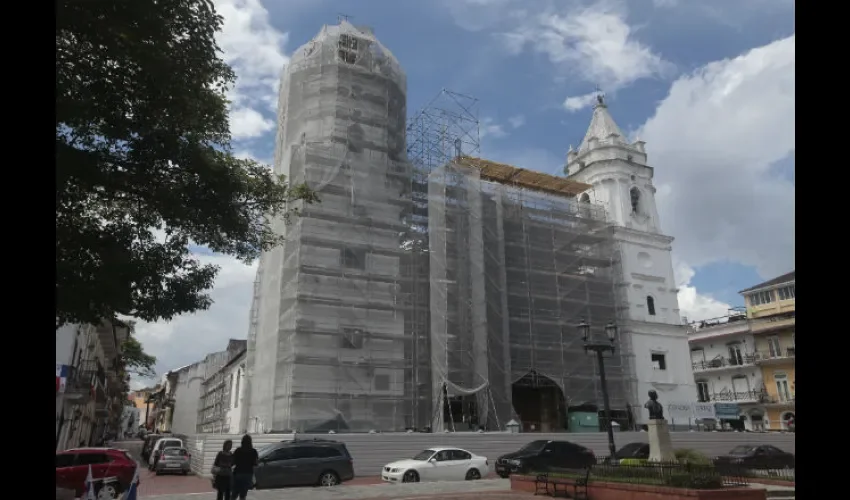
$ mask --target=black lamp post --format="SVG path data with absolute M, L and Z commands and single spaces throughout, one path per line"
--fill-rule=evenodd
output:
M 614 440 L 611 414 L 604 363 L 603 352 L 609 352 L 614 353 L 615 349 L 615 344 L 618 328 L 616 324 L 612 321 L 607 324 L 604 329 L 608 340 L 598 339 L 590 336 L 590 325 L 583 318 L 581 322 L 578 326 L 584 345 L 585 352 L 592 351 L 596 353 L 597 359 L 599 364 L 601 387 L 603 398 L 605 417 L 607 421 L 607 430 L 609 450 L 609 457 L 613 458 L 616 452 Z

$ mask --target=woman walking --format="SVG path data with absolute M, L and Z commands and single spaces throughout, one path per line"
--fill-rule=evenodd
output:
M 233 454 L 231 451 L 233 445 L 232 440 L 226 440 L 223 444 L 223 450 L 219 452 L 216 456 L 213 467 L 214 482 L 214 486 L 217 491 L 217 500 L 231 500 L 231 494 L 232 484 L 231 484 L 233 461 Z
M 258 452 L 253 448 L 251 436 L 247 434 L 241 439 L 241 446 L 234 451 L 233 456 L 233 462 L 234 464 L 232 485 L 233 489 L 233 500 L 245 500 L 249 489 L 253 486 L 254 467 L 258 464 Z

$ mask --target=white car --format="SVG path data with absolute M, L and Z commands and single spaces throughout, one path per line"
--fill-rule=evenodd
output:
M 412 458 L 389 463 L 382 470 L 382 480 L 389 482 L 449 481 L 460 480 L 474 480 L 486 477 L 489 473 L 489 463 L 486 457 L 475 455 L 466 450 L 454 448 L 431 448 L 422 451 Z

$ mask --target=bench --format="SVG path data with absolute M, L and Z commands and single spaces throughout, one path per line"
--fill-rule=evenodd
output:
M 571 484 L 557 481 L 558 478 L 550 478 L 548 473 L 538 474 L 535 479 L 535 489 L 534 496 L 543 493 L 549 496 L 556 497 L 561 493 L 566 498 L 571 498 L 577 500 L 588 500 L 587 489 L 591 468 L 582 468 L 584 469 L 566 470 L 563 472 L 576 474 L 576 478 L 569 478 L 574 482 Z M 572 486 L 572 495 L 570 496 L 569 487 Z

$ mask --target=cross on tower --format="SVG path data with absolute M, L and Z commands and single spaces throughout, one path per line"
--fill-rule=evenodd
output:
M 596 99 L 599 104 L 604 104 L 604 94 L 601 89 L 601 88 L 597 83 L 595 86 Z
M 348 21 L 352 18 L 354 17 L 346 14 L 338 13 L 338 22 L 342 22 L 343 20 Z

